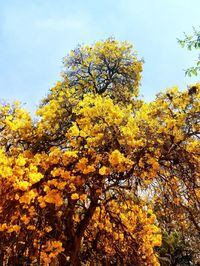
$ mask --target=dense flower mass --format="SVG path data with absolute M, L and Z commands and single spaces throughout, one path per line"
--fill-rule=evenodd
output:
M 191 234 L 191 242 L 198 246 L 197 236 L 200 231 L 198 210 L 200 198 L 199 181 L 199 132 L 200 88 L 198 84 L 190 87 L 188 91 L 180 92 L 176 87 L 159 94 L 154 102 L 146 103 L 138 99 L 138 88 L 142 66 L 142 62 L 137 59 L 136 54 L 128 43 L 121 43 L 110 39 L 103 42 L 98 42 L 94 46 L 78 47 L 65 59 L 66 70 L 63 74 L 63 79 L 52 88 L 37 111 L 37 119 L 33 121 L 28 113 L 22 110 L 19 103 L 3 104 L 0 108 L 0 264 L 5 265 L 142 265 L 154 266 L 160 265 L 161 257 L 158 252 L 162 242 L 162 233 L 181 230 L 187 235 Z

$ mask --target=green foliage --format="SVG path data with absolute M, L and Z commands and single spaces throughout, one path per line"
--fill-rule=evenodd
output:
M 183 39 L 178 39 L 178 42 L 181 46 L 183 48 L 185 47 L 190 51 L 194 49 L 200 49 L 200 30 L 193 28 L 193 33 L 192 35 L 188 35 L 185 33 L 184 32 L 185 38 Z M 190 77 L 193 76 L 197 76 L 200 71 L 200 55 L 198 55 L 198 58 L 195 66 L 189 67 L 189 68 L 185 70 L 185 75 Z
M 159 257 L 160 265 L 163 266 L 185 266 L 194 265 L 192 262 L 192 253 L 193 253 L 191 249 L 189 249 L 183 238 L 181 234 L 176 232 L 173 232 L 169 234 L 165 232 L 164 231 L 162 241 L 162 245 L 159 249 Z

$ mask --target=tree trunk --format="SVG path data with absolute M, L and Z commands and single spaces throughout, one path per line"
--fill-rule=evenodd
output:
M 82 237 L 78 236 L 79 237 L 75 236 L 74 245 L 74 247 L 73 251 L 71 255 L 71 266 L 80 266 L 81 264 L 79 258 L 79 253 L 81 245 L 81 238 Z

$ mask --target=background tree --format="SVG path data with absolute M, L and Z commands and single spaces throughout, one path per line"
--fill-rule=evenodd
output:
M 182 266 L 194 265 L 192 261 L 193 250 L 188 248 L 188 246 L 185 242 L 185 240 L 182 236 L 182 235 L 176 232 L 173 232 L 169 234 L 165 232 L 163 235 L 162 244 L 162 245 L 159 249 L 159 258 L 161 266 L 183 265 Z
M 153 121 L 152 119 L 154 116 L 157 122 L 154 121 L 153 125 L 155 132 L 157 141 L 154 145 L 161 151 L 161 156 L 159 160 L 160 168 L 156 180 L 151 184 L 150 192 L 154 191 L 154 210 L 160 223 L 161 228 L 169 234 L 173 232 L 178 232 L 184 240 L 186 249 L 193 250 L 193 256 L 198 262 L 200 257 L 199 226 L 199 214 L 200 204 L 199 193 L 200 189 L 199 178 L 199 150 L 200 152 L 199 140 L 200 126 L 199 85 L 197 86 L 191 86 L 188 91 L 183 92 L 179 92 L 177 88 L 170 89 L 165 93 L 159 94 L 154 102 L 149 106 L 148 110 L 151 117 L 148 121 Z
M 200 31 L 194 28 L 193 29 L 193 35 L 189 35 L 185 33 L 185 38 L 181 40 L 182 39 L 178 39 L 179 44 L 183 47 L 185 47 L 185 45 L 190 52 L 193 49 L 200 49 Z M 197 61 L 196 60 L 196 65 L 189 68 L 185 71 L 185 75 L 191 76 L 193 75 L 197 76 L 200 70 L 200 56 L 199 54 Z

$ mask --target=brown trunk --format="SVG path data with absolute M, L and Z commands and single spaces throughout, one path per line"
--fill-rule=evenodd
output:
M 73 266 L 77 266 L 81 265 L 80 262 L 79 258 L 79 254 L 81 246 L 81 241 L 84 235 L 84 233 L 93 215 L 97 205 L 97 199 L 98 201 L 97 197 L 91 204 L 89 208 L 85 214 L 85 215 L 83 219 L 80 223 L 77 229 L 76 234 L 74 240 L 74 248 L 71 254 L 71 265 Z
M 72 230 L 72 225 L 73 221 L 68 219 L 66 222 L 66 228 L 65 233 L 67 237 L 68 241 L 68 244 L 67 242 L 63 243 L 63 246 L 66 252 L 68 253 L 64 256 L 60 256 L 59 261 L 60 265 L 65 266 L 80 266 L 81 264 L 79 256 L 80 256 L 81 242 L 82 238 L 84 237 L 84 233 L 87 227 L 96 208 L 98 199 L 96 198 L 91 204 L 87 211 L 86 212 L 84 217 L 79 224 L 76 231 Z M 66 262 L 66 255 L 67 256 L 70 256 L 70 262 Z M 72 217 L 72 214 L 68 216 Z
M 71 266 L 80 266 L 81 264 L 79 258 L 79 253 L 81 245 L 81 237 L 79 237 L 75 236 L 74 245 L 74 249 L 71 255 Z

